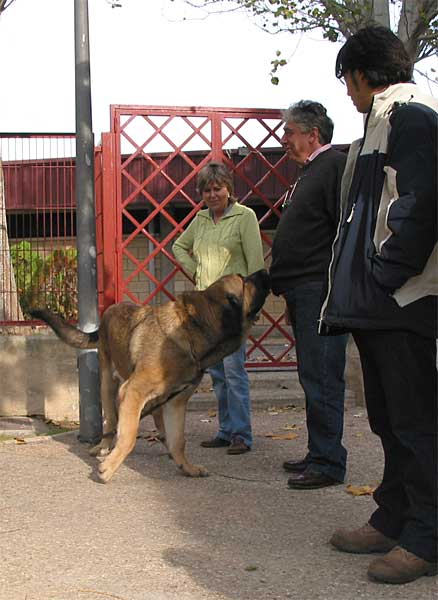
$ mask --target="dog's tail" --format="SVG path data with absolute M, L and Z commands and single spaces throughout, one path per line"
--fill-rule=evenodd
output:
M 32 317 L 42 320 L 48 324 L 62 341 L 72 347 L 82 349 L 92 349 L 97 348 L 98 336 L 98 331 L 86 333 L 74 327 L 58 315 L 47 309 L 35 309 L 30 311 Z

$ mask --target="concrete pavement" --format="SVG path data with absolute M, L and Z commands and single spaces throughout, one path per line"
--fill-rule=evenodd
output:
M 347 403 L 345 422 L 345 443 L 349 451 L 349 466 L 346 484 L 307 492 L 290 491 L 286 488 L 287 475 L 281 468 L 282 460 L 303 457 L 307 443 L 303 407 L 256 408 L 253 415 L 254 449 L 245 455 L 227 456 L 225 449 L 202 449 L 199 442 L 215 434 L 217 420 L 209 415 L 209 406 L 187 413 L 187 454 L 194 463 L 201 463 L 210 470 L 210 478 L 192 480 L 181 475 L 160 444 L 148 441 L 153 425 L 149 417 L 143 421 L 136 447 L 109 485 L 99 484 L 95 477 L 96 461 L 88 456 L 86 445 L 77 443 L 76 431 L 50 437 L 27 438 L 24 443 L 0 442 L 0 600 L 369 600 L 430 600 L 437 598 L 437 578 L 424 578 L 401 587 L 369 582 L 365 571 L 372 557 L 337 553 L 326 541 L 337 526 L 353 527 L 364 523 L 375 505 L 369 496 L 354 497 L 347 492 L 346 485 L 377 485 L 382 471 L 382 455 L 377 439 L 370 433 L 364 410 Z M 288 435 L 295 439 L 275 439 L 275 435 Z

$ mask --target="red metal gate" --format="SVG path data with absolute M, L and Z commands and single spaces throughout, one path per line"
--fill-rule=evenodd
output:
M 233 171 L 237 198 L 241 203 L 251 206 L 257 213 L 264 245 L 266 265 L 269 267 L 272 237 L 279 215 L 281 196 L 296 177 L 296 167 L 286 159 L 280 143 L 281 116 L 278 110 L 184 107 L 125 106 L 111 106 L 111 132 L 102 136 L 102 158 L 97 174 L 97 186 L 102 195 L 102 207 L 97 211 L 98 227 L 103 243 L 100 257 L 104 294 L 100 304 L 104 306 L 127 299 L 137 303 L 162 303 L 190 285 L 189 276 L 182 271 L 170 249 L 173 242 L 202 206 L 194 188 L 198 172 L 209 160 L 221 160 Z M 271 295 L 248 343 L 248 367 L 295 367 L 294 341 L 285 325 L 283 301 Z

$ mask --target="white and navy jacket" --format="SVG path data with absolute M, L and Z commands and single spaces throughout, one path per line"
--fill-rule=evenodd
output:
M 384 91 L 374 96 L 372 107 L 366 118 L 364 138 L 351 144 L 341 188 L 341 215 L 328 274 L 328 289 L 321 313 L 320 334 L 339 333 L 356 329 L 407 329 L 429 337 L 436 337 L 438 281 L 437 188 L 438 100 L 421 92 L 415 84 L 405 83 L 390 86 Z

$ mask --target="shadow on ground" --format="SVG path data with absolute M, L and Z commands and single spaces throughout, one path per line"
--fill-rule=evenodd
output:
M 307 492 L 288 491 L 281 463 L 286 459 L 302 457 L 307 443 L 303 408 L 253 412 L 254 450 L 241 456 L 228 456 L 225 449 L 202 449 L 199 442 L 215 434 L 217 422 L 205 412 L 187 413 L 187 454 L 193 462 L 202 464 L 210 470 L 209 478 L 193 479 L 182 476 L 159 443 L 151 444 L 144 436 L 109 484 L 95 483 L 96 460 L 88 455 L 88 445 L 78 443 L 75 431 L 49 439 L 20 444 L 0 443 L 0 508 L 3 518 L 0 527 L 0 600 L 319 600 L 387 599 L 412 600 L 436 598 L 436 578 L 425 578 L 404 586 L 378 585 L 367 580 L 366 569 L 371 557 L 337 553 L 327 542 L 335 527 L 362 525 L 375 505 L 369 496 L 352 497 L 343 485 Z M 345 443 L 349 451 L 349 469 L 346 483 L 369 486 L 379 482 L 383 458 L 376 438 L 370 433 L 365 413 L 348 407 L 345 419 Z M 141 425 L 143 435 L 153 431 L 153 422 L 147 418 Z M 295 439 L 281 440 L 266 435 L 296 433 Z
M 213 436 L 216 430 L 216 421 L 205 413 L 190 412 L 187 418 L 187 454 L 194 463 L 203 465 L 210 470 L 210 478 L 190 480 L 179 472 L 161 444 L 148 442 L 147 435 L 153 433 L 153 421 L 145 418 L 141 427 L 143 436 L 112 481 L 105 485 L 95 483 L 96 460 L 88 456 L 87 445 L 79 444 L 74 435 L 59 436 L 57 441 L 83 462 L 92 481 L 94 507 L 105 523 L 105 536 L 112 536 L 103 551 L 113 558 L 124 584 L 107 588 L 124 600 L 174 598 L 240 600 L 307 600 L 368 598 L 433 599 L 435 580 L 427 578 L 405 586 L 378 585 L 367 580 L 366 569 L 372 557 L 341 554 L 332 549 L 327 540 L 337 526 L 355 527 L 365 522 L 374 506 L 370 496 L 354 497 L 347 493 L 346 484 L 376 485 L 380 479 L 382 456 L 376 439 L 369 431 L 365 414 L 359 410 L 347 409 L 345 443 L 349 451 L 349 472 L 345 485 L 304 492 L 287 490 L 287 475 L 281 469 L 282 460 L 303 457 L 306 444 L 303 408 L 255 411 L 253 418 L 255 438 L 254 449 L 246 455 L 228 456 L 225 449 L 204 449 L 199 446 L 201 440 Z M 294 432 L 297 437 L 292 440 L 274 440 L 266 434 Z

